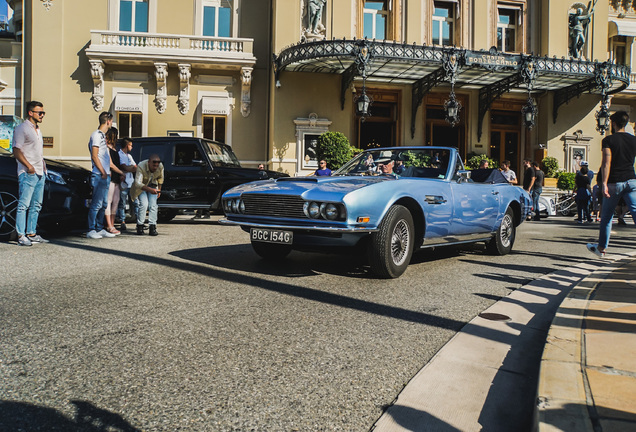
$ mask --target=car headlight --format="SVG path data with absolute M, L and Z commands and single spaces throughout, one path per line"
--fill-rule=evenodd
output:
M 335 204 L 331 203 L 323 203 L 321 206 L 321 213 L 324 218 L 328 220 L 335 220 L 338 218 L 339 214 L 338 208 Z
M 320 217 L 320 206 L 318 203 L 314 202 L 305 202 L 304 207 L 303 209 L 306 216 L 313 219 L 316 219 Z
M 65 185 L 67 183 L 66 182 L 60 173 L 51 170 L 47 170 L 46 177 L 47 180 L 61 185 Z
M 245 214 L 245 204 L 243 200 L 241 199 L 239 200 L 238 209 L 241 214 Z
M 238 213 L 239 199 L 233 199 L 231 202 L 231 206 L 233 214 L 234 213 Z

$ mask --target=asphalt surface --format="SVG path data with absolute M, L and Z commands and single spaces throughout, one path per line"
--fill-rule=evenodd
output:
M 122 235 L 115 239 L 88 240 L 77 235 L 51 237 L 52 243 L 28 248 L 0 242 L 0 415 L 0 430 L 245 431 L 367 431 L 407 383 L 462 326 L 505 295 L 544 274 L 568 268 L 590 259 L 584 244 L 596 238 L 598 225 L 577 225 L 568 217 L 521 224 L 513 254 L 501 257 L 486 256 L 481 245 L 423 251 L 415 255 L 407 272 L 397 280 L 375 280 L 359 257 L 293 252 L 286 261 L 272 266 L 252 253 L 247 234 L 235 227 L 220 226 L 214 220 L 191 222 L 182 216 L 176 222 L 159 226 L 159 237 Z M 624 251 L 634 246 L 632 226 L 616 230 L 608 251 Z

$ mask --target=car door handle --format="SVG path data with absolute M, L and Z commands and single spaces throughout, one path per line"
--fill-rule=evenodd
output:
M 491 193 L 494 195 L 498 195 L 499 193 L 499 191 L 492 191 Z

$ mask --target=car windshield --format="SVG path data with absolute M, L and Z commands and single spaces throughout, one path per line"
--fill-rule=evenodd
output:
M 451 154 L 451 150 L 438 148 L 408 149 L 395 148 L 391 149 L 368 150 L 358 155 L 336 171 L 333 175 L 394 175 L 400 177 L 411 177 L 445 179 Z
M 207 144 L 208 155 L 213 165 L 217 167 L 241 167 L 239 160 L 229 147 L 217 144 L 217 143 L 204 141 L 204 144 Z

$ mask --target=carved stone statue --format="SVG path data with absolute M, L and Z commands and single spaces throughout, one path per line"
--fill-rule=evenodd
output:
M 586 14 L 582 7 L 578 7 L 575 13 L 570 13 L 569 16 L 570 42 L 570 56 L 576 59 L 580 59 L 582 55 L 582 49 L 586 41 L 587 33 L 587 28 L 592 16 L 594 9 L 597 0 L 595 0 L 593 5 L 590 9 L 588 4 L 588 6 Z
M 325 27 L 322 21 L 323 10 L 327 0 L 301 0 L 302 14 L 304 18 L 305 25 L 303 31 L 303 39 L 307 40 L 324 39 L 325 37 Z

